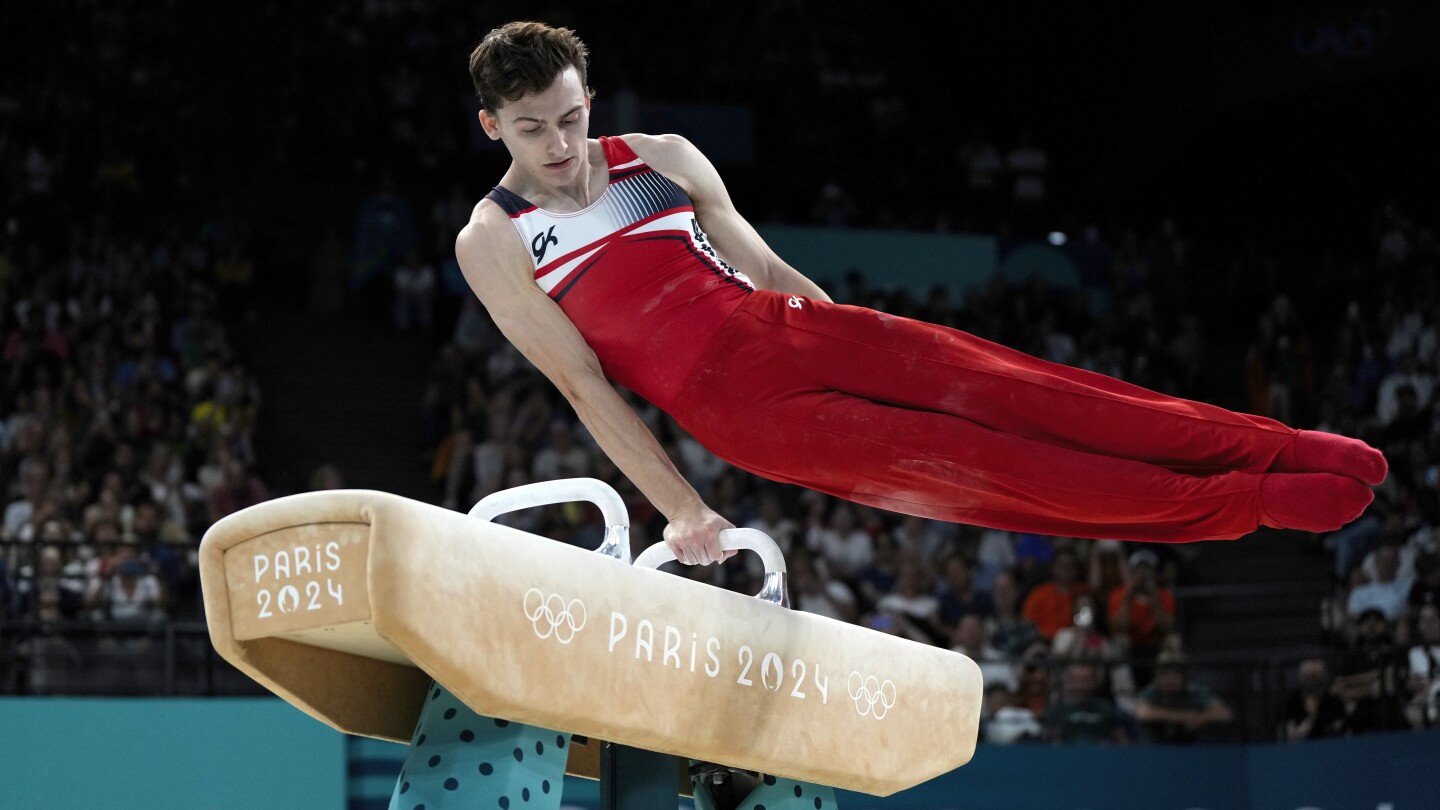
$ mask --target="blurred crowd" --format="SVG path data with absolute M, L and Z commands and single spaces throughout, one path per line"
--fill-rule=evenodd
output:
M 320 283 L 340 283 L 387 315 L 396 331 L 430 333 L 438 349 L 421 410 L 436 502 L 462 511 L 488 493 L 536 480 L 593 475 L 626 498 L 636 549 L 658 540 L 664 520 L 606 459 L 554 389 L 502 337 L 461 280 L 450 245 L 473 205 L 505 167 L 504 153 L 479 137 L 464 57 L 482 33 L 515 13 L 510 4 L 373 0 L 341 6 L 260 2 L 216 17 L 170 2 L 73 2 L 76 21 L 51 6 L 0 7 L 0 24 L 29 42 L 64 41 L 65 47 L 0 51 L 0 596 L 0 670 L 23 659 L 32 691 L 59 689 L 57 675 L 84 665 L 61 625 L 92 622 L 118 657 L 146 648 L 158 623 L 199 617 L 195 543 L 214 519 L 269 497 L 253 447 L 261 391 L 232 346 L 229 326 L 279 298 L 271 269 L 310 266 L 311 298 L 345 299 Z M 1436 614 L 1440 473 L 1435 376 L 1440 327 L 1434 232 L 1393 203 L 1379 206 L 1360 252 L 1299 255 L 1253 240 L 1235 246 L 1198 243 L 1174 217 L 1069 227 L 1084 284 L 1077 290 L 997 282 L 959 298 L 941 288 L 920 301 L 841 268 L 808 269 L 838 300 L 941 323 L 1044 357 L 1171 393 L 1363 438 L 1385 450 L 1393 472 L 1364 518 L 1324 539 L 1335 577 L 1317 634 L 1327 647 L 1295 668 L 1280 737 L 1291 739 L 1437 724 L 1440 624 Z M 663 413 L 626 394 L 685 476 L 721 515 L 771 535 L 786 553 L 797 608 L 965 653 L 982 665 L 986 741 L 1182 742 L 1233 737 L 1234 708 L 1194 676 L 1178 596 L 1196 549 L 985 530 L 891 514 L 739 473 L 716 459 Z M 755 118 L 754 162 L 722 168 L 740 207 L 755 222 L 989 232 L 1024 238 L 1071 217 L 1058 207 L 1079 168 L 1051 157 L 1044 133 L 1012 122 L 962 134 L 922 127 L 903 77 L 837 7 L 783 2 L 711 10 L 710 31 L 746 30 L 751 59 L 734 59 L 732 37 L 693 37 L 692 71 L 676 71 L 629 44 L 672 35 L 664 15 L 638 15 L 623 31 L 579 10 L 547 20 L 576 27 L 594 52 L 597 106 L 644 86 L 646 99 L 746 106 Z M 568 543 L 599 545 L 599 516 L 581 504 L 508 514 L 503 521 Z M 745 593 L 758 590 L 761 572 L 754 561 L 677 572 Z M 903 140 L 913 159 L 866 166 L 852 143 Z M 782 195 L 764 166 L 791 166 Z M 225 116 L 204 105 L 211 94 L 225 99 Z M 842 115 L 853 138 L 832 137 Z
M 253 435 L 261 391 L 232 346 L 227 321 L 246 315 L 255 268 L 247 222 L 216 205 L 204 211 L 187 210 L 164 195 L 176 178 L 166 133 L 151 129 L 175 75 L 160 56 L 140 56 L 169 28 L 147 8 L 129 18 L 118 8 L 92 3 L 94 14 L 70 31 L 69 53 L 88 52 L 99 61 L 86 67 L 58 52 L 26 65 L 34 50 L 4 48 L 0 87 L 0 491 L 0 689 L 62 690 L 66 679 L 97 665 L 116 684 L 125 680 L 127 663 L 154 649 L 156 635 L 167 621 L 201 617 L 195 557 L 200 536 L 215 519 L 268 496 L 256 474 Z M 39 37 L 60 21 L 63 9 L 0 10 L 0 26 Z

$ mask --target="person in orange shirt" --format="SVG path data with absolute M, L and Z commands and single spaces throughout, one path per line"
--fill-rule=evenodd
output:
M 1074 550 L 1060 549 L 1055 552 L 1052 562 L 1052 579 L 1033 588 L 1026 598 L 1022 612 L 1024 617 L 1032 622 L 1045 639 L 1052 639 L 1057 631 L 1072 624 L 1074 611 L 1074 597 L 1078 594 L 1088 592 L 1088 586 L 1078 579 L 1078 563 Z
M 1130 555 L 1126 576 L 1126 586 L 1111 589 L 1108 599 L 1108 614 L 1112 637 L 1128 645 L 1129 656 L 1135 664 L 1137 678 L 1148 672 L 1147 662 L 1154 659 L 1165 636 L 1174 627 L 1175 601 L 1172 592 L 1159 584 L 1156 572 L 1158 568 L 1158 556 L 1146 549 L 1142 549 Z

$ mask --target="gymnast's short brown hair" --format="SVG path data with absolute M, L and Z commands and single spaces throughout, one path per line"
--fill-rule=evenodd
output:
M 517 100 L 526 94 L 542 92 L 567 68 L 574 67 L 588 96 L 594 96 L 587 83 L 588 49 L 572 30 L 531 21 L 516 21 L 490 31 L 471 53 L 469 61 L 470 75 L 482 107 L 494 114 L 507 102 Z

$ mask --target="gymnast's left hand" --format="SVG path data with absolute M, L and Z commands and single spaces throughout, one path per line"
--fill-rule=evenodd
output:
M 663 532 L 664 541 L 679 562 L 689 565 L 705 565 L 728 559 L 737 552 L 723 550 L 719 538 L 719 531 L 735 528 L 733 524 L 701 503 L 681 510 L 671 517 Z

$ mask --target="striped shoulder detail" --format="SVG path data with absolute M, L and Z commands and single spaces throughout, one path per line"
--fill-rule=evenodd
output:
M 495 186 L 485 197 L 498 205 L 512 218 L 536 209 L 536 206 L 501 186 Z
M 622 138 L 614 136 L 603 136 L 599 140 L 612 176 L 618 171 L 630 170 L 635 167 L 644 165 L 633 150 L 626 144 Z

